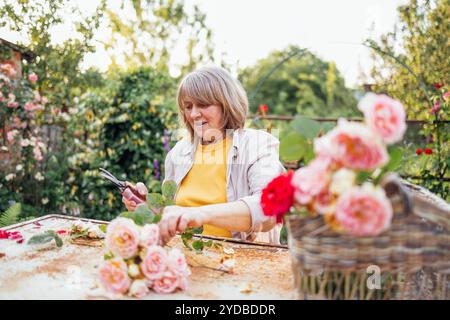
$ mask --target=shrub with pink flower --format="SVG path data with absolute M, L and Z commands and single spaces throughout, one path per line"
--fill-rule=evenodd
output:
M 360 101 L 359 109 L 364 112 L 365 123 L 350 122 L 344 119 L 339 119 L 337 126 L 314 141 L 314 149 L 316 156 L 307 166 L 298 169 L 294 174 L 290 185 L 295 189 L 290 200 L 293 204 L 295 211 L 290 206 L 284 214 L 300 210 L 315 214 L 324 214 L 324 220 L 333 230 L 356 236 L 375 236 L 388 229 L 391 223 L 393 212 L 391 204 L 386 196 L 384 189 L 369 182 L 365 182 L 362 186 L 358 185 L 372 176 L 375 182 L 380 181 L 383 167 L 389 163 L 389 157 L 386 145 L 400 141 L 406 129 L 405 113 L 400 102 L 383 95 L 369 94 Z M 270 187 L 270 183 L 263 191 Z
M 38 79 L 38 78 L 37 74 L 33 73 L 32 73 L 28 76 L 28 80 L 32 83 L 34 84 Z
M 171 293 L 178 289 L 187 290 L 187 278 L 191 274 L 184 255 L 179 249 L 173 248 L 169 251 L 158 245 L 159 239 L 159 227 L 155 224 L 147 224 L 139 227 L 131 218 L 119 217 L 112 221 L 107 228 L 105 243 L 108 252 L 105 256 L 106 261 L 100 269 L 100 281 L 106 290 L 115 293 L 127 294 L 140 299 L 150 293 L 151 289 L 158 293 Z M 121 273 L 113 268 L 117 263 L 116 261 L 121 261 L 120 267 Z M 114 285 L 119 282 L 124 286 Z M 112 276 L 114 270 L 116 277 Z

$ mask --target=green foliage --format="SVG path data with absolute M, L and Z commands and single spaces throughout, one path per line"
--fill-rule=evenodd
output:
M 311 119 L 301 116 L 296 116 L 283 131 L 280 138 L 280 158 L 285 161 L 301 161 L 304 165 L 314 158 L 313 144 L 313 140 L 321 133 L 328 131 L 329 127 Z
M 27 118 L 26 112 L 17 116 L 28 124 L 19 137 L 30 139 L 32 135 L 42 143 L 43 161 L 34 161 L 32 147 L 23 148 L 21 158 L 14 163 L 22 165 L 21 169 L 13 180 L 6 181 L 0 175 L 0 200 L 14 200 L 23 204 L 23 217 L 36 216 L 61 211 L 61 207 L 72 207 L 70 188 L 64 183 L 71 178 L 68 174 L 69 170 L 68 157 L 74 151 L 70 148 L 74 145 L 73 136 L 66 129 L 72 114 L 77 111 L 73 107 L 74 102 L 79 94 L 86 91 L 88 87 L 96 87 L 103 86 L 102 78 L 98 72 L 91 70 L 82 73 L 80 66 L 86 54 L 94 50 L 92 43 L 93 34 L 98 28 L 105 2 L 101 2 L 93 14 L 86 15 L 75 5 L 62 0 L 50 1 L 43 0 L 31 1 L 22 1 L 0 0 L 0 27 L 18 33 L 23 42 L 17 43 L 32 51 L 35 57 L 33 61 L 23 61 L 22 69 L 24 77 L 16 87 L 15 93 L 21 107 L 14 110 L 22 110 L 25 103 L 33 100 L 34 91 L 38 91 L 48 100 L 43 111 L 36 113 L 34 118 Z M 76 32 L 74 37 L 58 43 L 51 35 L 53 29 L 68 23 Z M 36 84 L 30 85 L 26 79 L 32 71 L 40 77 Z M 3 120 L 0 114 L 0 127 L 6 127 L 13 118 L 11 114 Z M 34 179 L 37 173 L 42 175 L 43 179 Z M 6 201 L 0 201 L 0 209 Z M 54 138 L 47 140 L 51 133 Z M 67 12 L 73 13 L 68 18 Z
M 205 15 L 200 10 L 198 6 L 194 4 L 192 13 L 182 0 L 121 0 L 121 6 L 119 10 L 107 9 L 106 14 L 112 32 L 110 39 L 106 41 L 105 50 L 114 49 L 111 54 L 112 62 L 110 70 L 116 69 L 118 59 L 122 57 L 128 67 L 135 67 L 143 65 L 151 66 L 163 71 L 168 71 L 168 63 L 171 59 L 175 46 L 179 46 L 181 41 L 186 41 L 185 50 L 188 57 L 187 63 L 180 68 L 182 72 L 193 69 L 196 64 L 212 61 L 212 54 L 211 31 L 205 24 Z M 117 43 L 125 43 L 125 50 L 119 51 Z
M 202 227 L 199 228 L 187 228 L 183 234 L 181 236 L 182 241 L 185 246 L 186 247 L 191 250 L 196 250 L 194 251 L 200 252 L 204 250 L 205 248 L 209 248 L 213 246 L 220 246 L 220 244 L 215 242 L 211 240 L 206 240 L 201 237 L 197 240 L 193 240 L 195 234 L 200 234 L 204 231 Z
M 40 244 L 44 244 L 49 242 L 53 240 L 55 240 L 56 245 L 57 247 L 61 247 L 63 246 L 63 242 L 62 240 L 56 232 L 52 230 L 48 230 L 43 233 L 35 235 L 34 235 L 28 240 L 27 244 L 33 245 Z
M 143 225 L 153 223 L 155 216 L 155 215 L 146 205 L 142 205 L 137 207 L 135 211 L 129 212 L 125 212 L 120 215 L 122 217 L 128 218 L 133 220 L 136 224 L 140 226 L 145 226 Z
M 448 45 L 448 40 L 450 32 L 450 13 L 448 0 L 439 0 L 427 1 L 412 0 L 398 8 L 399 18 L 399 23 L 392 32 L 383 35 L 379 41 L 368 40 L 367 45 L 373 48 L 373 58 L 375 63 L 371 73 L 376 82 L 375 90 L 385 92 L 401 101 L 405 107 L 409 118 L 427 121 L 420 129 L 415 128 L 414 132 L 410 134 L 411 142 L 403 145 L 404 156 L 401 174 L 412 177 L 414 183 L 418 183 L 447 200 L 450 200 L 450 184 L 448 180 L 450 176 L 448 160 L 450 156 L 450 131 L 447 123 L 439 121 L 449 121 L 449 100 L 445 96 L 449 90 L 449 81 L 450 49 Z M 434 151 L 432 155 L 417 156 L 414 151 L 418 148 L 424 149 L 428 148 Z M 432 110 L 436 105 L 440 106 L 437 111 Z
M 432 84 L 437 83 L 449 83 L 450 48 L 448 42 L 450 31 L 450 13 L 448 0 L 435 0 L 429 1 L 409 0 L 407 4 L 398 7 L 399 22 L 394 31 L 384 34 L 379 41 L 369 40 L 369 45 L 378 49 L 373 52 L 374 66 L 370 73 L 376 82 L 375 91 L 384 91 L 401 101 L 406 108 L 410 118 L 417 119 L 431 120 L 434 116 L 429 113 L 430 104 L 428 91 L 433 89 Z M 398 61 L 408 66 L 409 70 Z
M 3 227 L 17 223 L 19 219 L 19 217 L 21 213 L 21 205 L 20 203 L 16 203 L 11 206 L 3 213 L 0 216 L 0 227 Z
M 259 61 L 253 66 L 241 71 L 239 77 L 248 93 L 250 98 L 251 112 L 256 113 L 259 105 L 264 104 L 268 105 L 270 114 L 285 114 L 294 115 L 299 114 L 307 116 L 352 116 L 356 111 L 356 101 L 349 89 L 345 87 L 344 80 L 333 63 L 326 62 L 309 52 L 305 52 L 295 46 L 291 46 L 282 51 L 275 51 L 265 58 Z M 260 85 L 257 94 L 253 96 L 260 80 L 266 76 L 274 66 L 297 50 L 300 54 L 294 55 L 287 60 Z
M 154 160 L 164 164 L 165 153 L 163 146 L 164 129 L 174 129 L 176 125 L 175 98 L 175 81 L 165 73 L 156 71 L 150 68 L 143 68 L 128 72 L 122 73 L 101 92 L 92 92 L 81 97 L 78 105 L 79 111 L 74 117 L 69 129 L 73 132 L 77 142 L 75 149 L 70 159 L 71 194 L 81 206 L 83 216 L 110 221 L 123 207 L 120 195 L 113 185 L 99 177 L 98 167 L 105 167 L 120 179 L 134 182 L 143 181 L 150 191 L 149 202 L 150 206 L 162 206 L 161 196 L 153 195 L 161 191 L 161 184 L 155 178 Z

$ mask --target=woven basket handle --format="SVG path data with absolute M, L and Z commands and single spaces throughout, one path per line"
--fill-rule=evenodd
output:
M 413 214 L 418 216 L 443 227 L 448 231 L 450 231 L 450 204 L 429 191 L 419 186 L 410 183 L 402 179 L 397 174 L 389 173 L 382 178 L 381 185 L 385 190 L 387 196 L 391 202 L 394 213 L 394 217 L 399 217 Z

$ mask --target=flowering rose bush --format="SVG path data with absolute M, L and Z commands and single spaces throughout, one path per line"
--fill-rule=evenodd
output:
M 356 236 L 376 236 L 390 227 L 393 211 L 383 189 L 376 185 L 384 173 L 394 167 L 393 162 L 399 162 L 399 153 L 393 149 L 391 160 L 386 144 L 392 144 L 401 140 L 406 129 L 405 114 L 401 103 L 384 95 L 369 94 L 361 100 L 359 106 L 365 117 L 365 124 L 350 122 L 340 118 L 336 127 L 314 140 L 315 158 L 307 165 L 299 169 L 293 174 L 281 175 L 268 184 L 262 193 L 261 204 L 264 214 L 270 216 L 276 216 L 279 223 L 285 213 L 302 211 L 311 214 L 321 214 L 333 230 Z M 373 182 L 367 182 L 369 177 L 373 178 Z
M 156 224 L 136 225 L 132 219 L 120 217 L 114 220 L 108 225 L 105 243 L 109 253 L 105 255 L 105 260 L 99 270 L 99 278 L 101 283 L 106 290 L 113 293 L 127 294 L 137 298 L 141 298 L 148 294 L 152 288 L 156 293 L 173 293 L 176 289 L 187 290 L 187 278 L 191 274 L 184 255 L 180 250 L 173 248 L 169 251 L 158 245 L 159 237 L 159 229 Z

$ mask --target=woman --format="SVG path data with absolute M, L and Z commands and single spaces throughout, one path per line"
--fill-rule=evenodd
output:
M 262 190 L 272 179 L 284 171 L 278 155 L 279 141 L 274 136 L 261 130 L 243 129 L 248 111 L 248 102 L 246 94 L 239 82 L 231 77 L 229 73 L 219 67 L 204 67 L 188 74 L 180 83 L 177 96 L 180 118 L 189 132 L 189 137 L 178 142 L 168 154 L 165 161 L 165 181 L 174 180 L 178 186 L 175 201 L 176 205 L 166 207 L 159 223 L 162 242 L 166 243 L 178 232 L 182 233 L 188 227 L 203 227 L 203 234 L 225 237 L 233 237 L 251 241 L 260 241 L 279 243 L 279 234 L 280 226 L 275 226 L 275 220 L 264 215 L 260 205 L 260 198 Z M 135 210 L 136 203 L 130 200 L 130 190 L 124 192 L 123 201 L 129 210 Z M 135 186 L 128 184 L 143 195 L 148 194 L 144 184 L 139 183 Z

